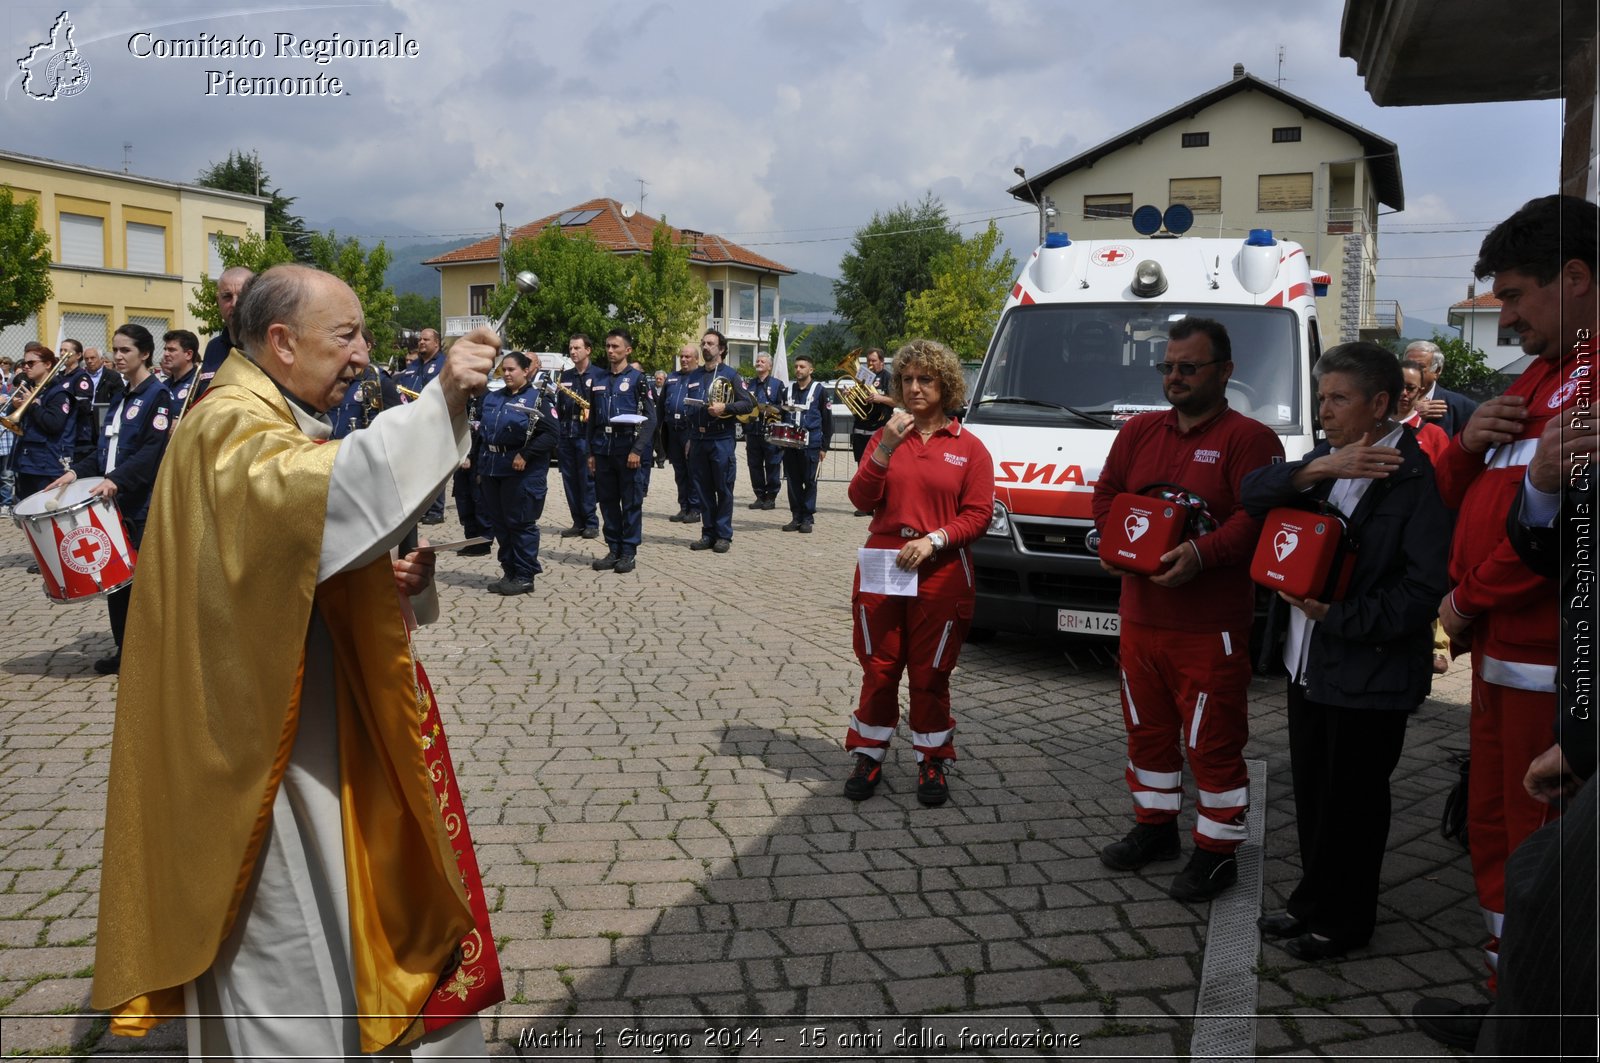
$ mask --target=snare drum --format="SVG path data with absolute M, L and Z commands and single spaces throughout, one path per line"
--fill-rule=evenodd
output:
M 808 433 L 804 429 L 797 426 L 786 424 L 771 424 L 766 427 L 766 439 L 768 443 L 774 446 L 792 449 L 805 449 L 808 442 Z
M 114 500 L 89 496 L 89 490 L 103 481 L 103 477 L 80 478 L 62 488 L 38 492 L 20 501 L 12 511 L 16 523 L 28 536 L 45 585 L 45 593 L 54 602 L 69 602 L 107 595 L 130 584 L 136 556 Z

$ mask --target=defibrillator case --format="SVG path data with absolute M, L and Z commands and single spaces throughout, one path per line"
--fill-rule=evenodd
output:
M 1181 542 L 1190 511 L 1188 507 L 1166 499 L 1141 493 L 1125 492 L 1114 496 L 1103 525 L 1098 552 L 1100 559 L 1110 566 L 1139 575 L 1154 575 L 1163 569 L 1161 558 Z
M 1330 508 L 1314 511 L 1292 507 L 1278 507 L 1267 513 L 1250 568 L 1251 580 L 1262 586 L 1298 598 L 1329 602 L 1340 601 L 1347 593 L 1355 559 L 1355 546 L 1342 515 Z

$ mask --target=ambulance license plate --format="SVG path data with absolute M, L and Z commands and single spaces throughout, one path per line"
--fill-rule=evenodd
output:
M 1058 632 L 1066 633 L 1117 636 L 1120 630 L 1120 618 L 1118 614 L 1062 609 L 1058 610 L 1057 626 Z

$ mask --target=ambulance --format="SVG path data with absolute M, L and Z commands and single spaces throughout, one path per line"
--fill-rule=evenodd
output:
M 1314 446 L 1315 398 L 1310 369 L 1321 351 L 1315 297 L 1325 294 L 1329 277 L 1311 269 L 1304 247 L 1257 228 L 1243 240 L 1184 236 L 1194 220 L 1187 206 L 1167 208 L 1141 207 L 1132 217 L 1137 239 L 1074 241 L 1065 233 L 1050 232 L 1013 285 L 967 405 L 964 425 L 982 440 L 994 459 L 996 495 L 988 531 L 973 546 L 977 587 L 973 632 L 978 639 L 998 631 L 1117 636 L 1120 579 L 1100 569 L 1091 509 L 1094 487 L 1118 428 L 1139 413 L 1169 410 L 1159 372 L 1171 323 L 1191 315 L 1220 321 L 1231 335 L 1234 369 L 1225 394 L 1231 407 L 1278 432 L 1289 460 L 1299 459 Z

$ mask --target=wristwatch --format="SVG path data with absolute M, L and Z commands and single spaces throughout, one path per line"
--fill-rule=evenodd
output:
M 935 530 L 926 536 L 936 551 L 944 549 L 948 544 L 947 538 L 943 532 L 939 530 Z

